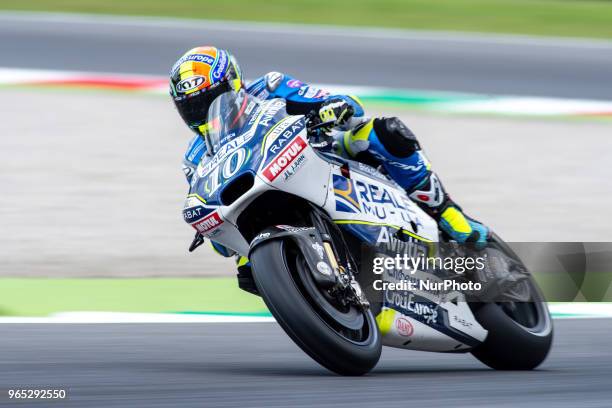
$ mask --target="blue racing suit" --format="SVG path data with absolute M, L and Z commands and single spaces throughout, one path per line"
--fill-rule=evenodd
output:
M 253 81 L 247 88 L 248 93 L 264 100 L 276 98 L 285 99 L 288 114 L 305 114 L 317 110 L 328 101 L 340 99 L 353 107 L 354 114 L 345 127 L 345 132 L 339 132 L 338 149 L 337 154 L 375 166 L 382 165 L 389 176 L 405 189 L 411 198 L 422 208 L 438 221 L 441 229 L 453 239 L 460 242 L 470 241 L 485 242 L 488 234 L 488 229 L 481 224 L 465 216 L 444 190 L 437 176 L 431 171 L 429 163 L 422 151 L 414 134 L 397 118 L 366 118 L 362 103 L 354 96 L 332 94 L 326 91 L 306 84 L 288 75 L 276 72 L 271 72 Z M 192 140 L 184 157 L 183 168 L 189 182 L 206 149 L 205 142 L 197 135 Z M 227 249 L 213 242 L 213 246 L 221 255 L 232 256 Z
M 334 99 L 340 99 L 345 101 L 353 107 L 354 111 L 353 119 L 349 122 L 355 129 L 351 132 L 346 132 L 337 145 L 341 150 L 335 153 L 354 159 L 382 164 L 389 175 L 405 189 L 410 190 L 424 179 L 429 171 L 428 163 L 411 132 L 404 126 L 407 137 L 393 135 L 386 137 L 384 122 L 391 120 L 393 125 L 397 125 L 398 119 L 394 118 L 389 119 L 383 118 L 370 120 L 364 116 L 363 106 L 357 97 L 346 95 L 335 95 L 321 89 L 307 85 L 287 75 L 276 72 L 271 72 L 251 83 L 247 88 L 248 93 L 264 100 L 276 98 L 281 98 L 286 100 L 288 114 L 306 114 L 312 111 L 316 111 L 324 102 Z M 206 150 L 205 144 L 201 137 L 195 136 L 190 143 L 184 158 L 184 172 L 189 180 Z M 402 148 L 402 139 L 407 140 L 405 150 L 409 155 L 394 151 Z M 381 137 L 377 134 L 377 130 L 384 133 Z M 394 146 L 386 149 L 385 145 Z

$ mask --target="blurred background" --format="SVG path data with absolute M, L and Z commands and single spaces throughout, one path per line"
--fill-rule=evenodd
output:
M 321 376 L 323 370 L 303 355 L 277 327 L 251 323 L 271 320 L 260 299 L 237 289 L 233 261 L 216 256 L 207 245 L 187 253 L 194 231 L 183 222 L 181 212 L 187 187 L 180 162 L 192 134 L 183 124 L 167 94 L 167 75 L 174 61 L 191 47 L 210 44 L 229 49 L 238 59 L 248 80 L 276 70 L 329 89 L 360 95 L 370 115 L 399 116 L 414 131 L 450 193 L 465 210 L 511 242 L 610 242 L 612 195 L 612 1 L 600 0 L 235 0 L 228 2 L 205 0 L 0 0 L 0 322 L 47 323 L 231 321 L 221 326 L 147 325 L 4 325 L 0 327 L 0 389 L 27 384 L 73 388 L 74 405 L 163 406 L 182 402 L 197 406 L 255 406 L 254 395 L 262 406 L 306 406 L 319 398 L 342 406 L 349 396 L 370 407 L 384 396 L 388 406 L 405 406 L 408 402 L 462 406 L 522 406 L 609 406 L 610 349 L 608 320 L 557 320 L 557 344 L 543 372 L 492 374 L 467 356 L 436 356 L 387 350 L 376 372 L 355 387 L 355 380 Z M 554 317 L 612 316 L 610 305 L 598 304 L 596 308 L 556 305 Z M 599 285 L 598 291 L 612 297 L 612 289 Z
M 612 69 L 612 3 L 607 1 L 498 0 L 266 1 L 235 1 L 229 6 L 208 0 L 140 1 L 0 0 L 0 183 L 3 193 L 0 197 L 0 313 L 7 315 L 40 315 L 69 310 L 152 311 L 266 311 L 261 301 L 235 288 L 233 261 L 216 256 L 206 245 L 191 255 L 186 251 L 194 232 L 183 223 L 180 212 L 187 187 L 179 166 L 191 133 L 182 123 L 166 93 L 168 69 L 181 54 L 194 46 L 210 44 L 229 49 L 239 60 L 246 77 L 252 80 L 274 69 L 339 92 L 358 93 L 371 115 L 399 116 L 413 129 L 453 197 L 473 216 L 483 220 L 508 241 L 609 241 L 610 220 L 602 214 L 612 203 L 609 159 L 612 146 Z

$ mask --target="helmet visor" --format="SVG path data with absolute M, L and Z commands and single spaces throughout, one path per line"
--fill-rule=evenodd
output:
M 221 94 L 230 90 L 230 86 L 227 82 L 223 82 L 218 84 L 218 85 L 202 91 L 193 95 L 187 95 L 174 98 L 174 102 L 181 117 L 189 127 L 195 130 L 206 123 L 207 113 L 211 104 L 215 98 Z

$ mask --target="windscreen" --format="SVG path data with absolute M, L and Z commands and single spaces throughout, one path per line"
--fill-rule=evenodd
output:
M 246 120 L 246 109 L 248 105 L 258 104 L 258 99 L 250 95 L 243 91 L 237 93 L 230 91 L 218 96 L 210 105 L 207 116 L 207 128 L 205 136 L 208 151 L 212 156 L 218 151 L 221 146 L 239 135 Z M 253 106 L 249 106 L 248 112 L 253 112 Z

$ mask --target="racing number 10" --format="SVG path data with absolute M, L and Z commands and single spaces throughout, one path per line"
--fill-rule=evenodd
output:
M 244 164 L 248 157 L 248 152 L 246 148 L 242 147 L 233 152 L 221 163 L 212 170 L 205 183 L 205 189 L 208 194 L 212 194 L 228 180 L 236 174 Z

